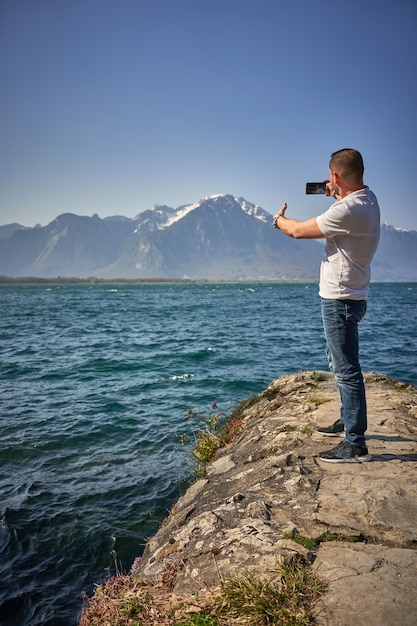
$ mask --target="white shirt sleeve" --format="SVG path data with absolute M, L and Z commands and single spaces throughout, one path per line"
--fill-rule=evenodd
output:
M 321 231 L 325 238 L 331 238 L 338 235 L 345 235 L 351 232 L 352 219 L 350 210 L 343 201 L 337 201 L 326 211 L 317 217 L 317 223 Z

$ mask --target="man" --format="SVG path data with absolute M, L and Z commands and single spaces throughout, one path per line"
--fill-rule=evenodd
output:
M 337 436 L 344 432 L 344 439 L 334 448 L 318 455 L 325 462 L 363 462 L 372 460 L 365 442 L 367 419 L 365 388 L 359 360 L 358 324 L 365 314 L 370 276 L 370 265 L 379 241 L 380 225 L 380 213 L 376 197 L 363 182 L 364 165 L 361 154 L 353 149 L 342 149 L 332 154 L 329 163 L 330 179 L 326 180 L 327 195 L 335 198 L 336 202 L 326 211 L 319 216 L 306 221 L 300 221 L 286 217 L 287 203 L 274 215 L 274 226 L 288 236 L 305 239 L 326 238 L 325 253 L 320 270 L 320 286 L 319 291 L 329 364 L 338 385 L 341 399 L 340 419 L 330 426 L 318 429 L 322 434 Z

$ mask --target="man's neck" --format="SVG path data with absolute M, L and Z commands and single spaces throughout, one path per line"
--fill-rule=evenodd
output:
M 341 198 L 343 198 L 357 191 L 361 190 L 365 188 L 365 186 L 362 182 L 355 185 L 350 185 L 346 188 L 341 190 Z

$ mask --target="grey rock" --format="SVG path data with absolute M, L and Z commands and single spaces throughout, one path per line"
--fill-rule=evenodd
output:
M 337 440 L 316 433 L 317 426 L 329 424 L 339 416 L 339 396 L 333 378 L 325 373 L 303 372 L 274 380 L 254 404 L 243 413 L 243 427 L 231 444 L 219 450 L 205 477 L 193 484 L 179 500 L 155 536 L 148 543 L 138 572 L 146 579 L 155 580 L 170 566 L 180 564 L 172 592 L 185 596 L 218 588 L 222 579 L 250 570 L 272 578 L 277 577 L 277 564 L 281 559 L 298 553 L 307 558 L 318 575 L 328 583 L 328 589 L 314 609 L 318 625 L 349 626 L 354 623 L 370 626 L 409 626 L 417 624 L 417 417 L 417 388 L 382 375 L 366 374 L 369 428 L 366 441 L 374 462 L 362 464 L 329 464 L 321 462 L 317 453 L 337 444 Z M 298 535 L 315 540 L 315 547 L 307 548 L 293 540 Z
M 349 623 L 383 625 L 415 626 L 417 621 L 416 585 L 417 575 L 416 549 L 392 548 L 379 544 L 374 545 L 355 544 L 354 548 L 348 544 L 322 544 L 313 567 L 316 573 L 328 582 L 328 591 L 323 597 L 316 608 L 316 617 L 318 626 L 344 626 Z

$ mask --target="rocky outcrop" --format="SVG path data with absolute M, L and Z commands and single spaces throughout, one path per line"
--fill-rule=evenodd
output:
M 149 540 L 136 573 L 151 581 L 171 575 L 172 593 L 191 597 L 219 586 L 220 580 L 248 571 L 275 577 L 278 559 L 300 553 L 310 560 L 313 569 L 329 585 L 314 611 L 317 624 L 324 626 L 349 626 L 353 623 L 371 626 L 416 626 L 417 617 L 417 388 L 374 373 L 366 375 L 369 425 L 366 439 L 374 462 L 359 464 L 328 464 L 319 460 L 317 452 L 335 446 L 339 440 L 316 433 L 317 425 L 326 425 L 338 418 L 339 399 L 333 376 L 319 372 L 304 372 L 276 379 L 242 415 L 238 433 L 232 442 L 219 450 L 203 477 L 193 484 L 178 501 L 156 535 Z

